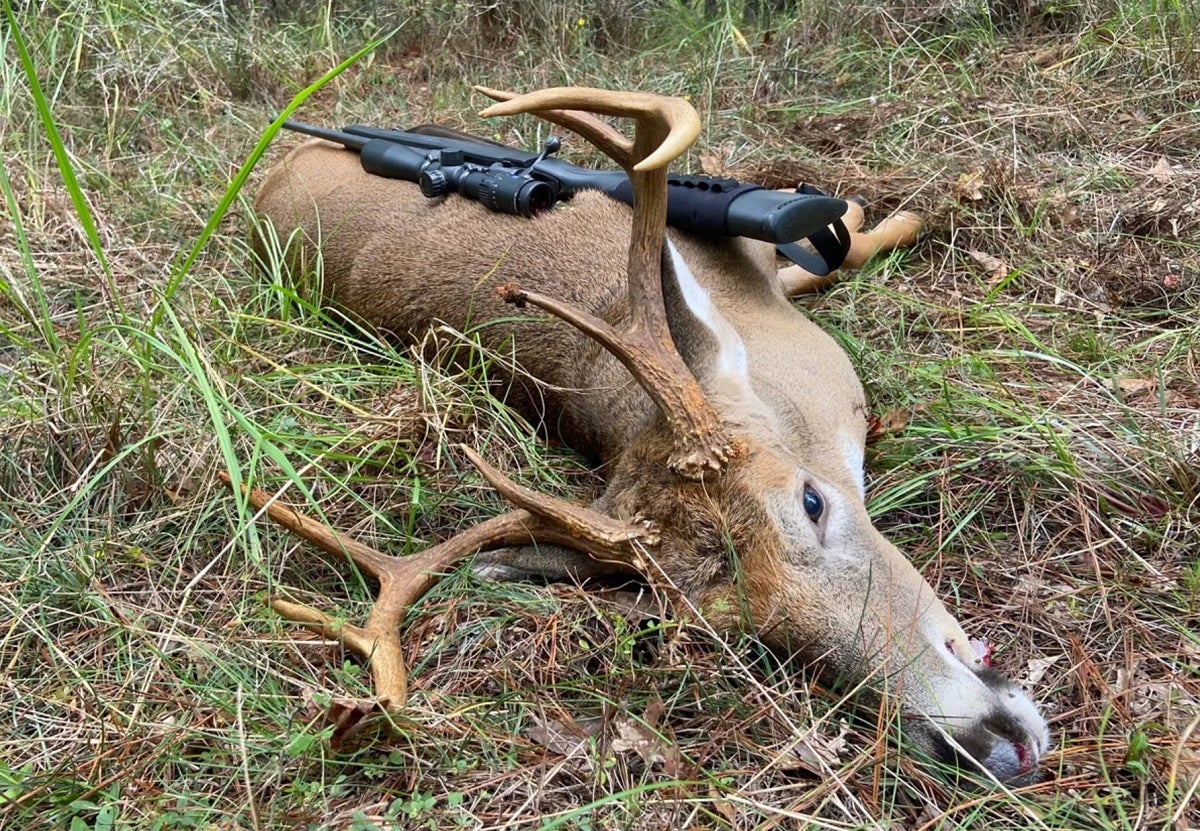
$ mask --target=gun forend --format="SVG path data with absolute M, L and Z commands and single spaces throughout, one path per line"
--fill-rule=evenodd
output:
M 669 226 L 692 233 L 730 237 L 742 236 L 782 245 L 811 236 L 840 218 L 847 209 L 846 201 L 821 194 L 782 193 L 730 179 L 695 175 L 671 174 L 668 178 L 667 222 Z M 562 170 L 563 178 L 575 189 L 598 187 L 611 197 L 632 205 L 632 185 L 623 173 L 586 171 L 587 175 L 576 177 L 575 170 Z M 552 171 L 558 176 L 560 169 L 553 166 Z M 554 164 L 574 168 L 556 160 Z
M 723 227 L 713 227 L 722 219 L 719 215 L 710 221 L 701 217 L 712 216 L 711 198 L 682 185 L 677 184 L 669 188 L 668 222 L 678 228 L 700 233 L 713 232 L 728 236 L 742 236 L 773 243 L 777 245 L 789 243 L 808 237 L 841 218 L 848 208 L 844 200 L 823 195 L 783 193 L 754 186 L 740 186 L 733 191 L 723 213 Z M 685 211 L 695 216 L 683 216 Z M 703 200 L 697 204 L 692 200 Z

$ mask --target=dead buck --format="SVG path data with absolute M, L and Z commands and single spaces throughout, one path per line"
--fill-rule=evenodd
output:
M 254 208 L 285 240 L 298 228 L 284 260 L 294 270 L 311 269 L 321 251 L 325 298 L 363 321 L 413 340 L 438 323 L 477 333 L 485 349 L 512 343 L 520 370 L 503 378 L 509 403 L 547 431 L 602 462 L 607 490 L 590 508 L 555 500 L 516 485 L 467 450 L 472 463 L 517 508 L 410 558 L 392 558 L 336 535 L 278 505 L 271 515 L 379 580 L 379 598 L 365 627 L 341 625 L 314 609 L 278 601 L 279 613 L 334 638 L 369 660 L 382 706 L 399 708 L 407 694 L 398 631 L 405 609 L 451 564 L 481 551 L 475 566 L 485 573 L 579 578 L 635 570 L 669 584 L 719 632 L 749 628 L 771 647 L 800 660 L 819 660 L 843 679 L 868 680 L 898 700 L 909 721 L 905 733 L 942 760 L 971 758 L 1003 780 L 1032 778 L 1050 737 L 1032 700 L 986 662 L 911 563 L 874 528 L 864 505 L 865 398 L 859 381 L 844 351 L 785 298 L 772 244 L 745 239 L 703 239 L 665 230 L 666 166 L 693 143 L 701 127 L 693 107 L 680 99 L 567 87 L 521 95 L 484 91 L 502 101 L 481 115 L 537 114 L 583 135 L 622 166 L 634 181 L 635 209 L 585 191 L 564 208 L 529 220 L 497 214 L 456 195 L 429 201 L 412 184 L 368 176 L 354 153 L 320 140 L 305 142 L 269 173 Z M 912 240 L 920 222 L 902 215 L 858 239 L 859 255 Z M 591 113 L 632 118 L 638 127 L 632 142 Z M 516 323 L 511 303 L 529 312 Z

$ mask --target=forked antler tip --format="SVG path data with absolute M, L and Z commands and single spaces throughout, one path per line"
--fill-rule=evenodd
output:
M 526 111 L 517 106 L 512 103 L 520 97 L 519 95 L 512 98 L 502 98 L 496 99 L 499 103 L 493 104 L 477 112 L 480 118 L 490 118 L 517 114 Z M 481 89 L 480 92 L 490 97 L 489 92 Z
M 483 109 L 478 115 L 484 118 L 561 109 L 580 109 L 607 115 L 654 119 L 665 127 L 668 134 L 659 147 L 633 166 L 636 171 L 645 171 L 663 167 L 688 149 L 700 134 L 701 122 L 693 106 L 685 99 L 646 93 L 627 93 L 587 87 L 562 87 L 545 89 L 520 95 L 477 86 L 477 91 L 500 102 Z
M 511 91 L 500 90 L 481 85 L 475 85 L 471 88 L 476 92 L 497 101 L 501 102 L 509 100 L 518 96 L 518 93 Z
M 596 93 L 607 95 L 610 91 L 579 87 L 559 87 L 547 88 L 526 93 L 509 93 L 480 86 L 475 89 L 485 95 L 498 101 L 479 112 L 480 117 L 487 118 L 520 114 L 567 107 L 578 108 L 586 106 L 586 101 Z
M 702 125 L 697 111 L 686 99 L 659 97 L 657 103 L 664 121 L 669 126 L 669 133 L 657 149 L 634 166 L 633 170 L 642 172 L 664 167 L 687 151 L 700 135 Z

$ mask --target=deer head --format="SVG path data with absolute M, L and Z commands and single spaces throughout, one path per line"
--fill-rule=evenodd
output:
M 849 361 L 835 343 L 790 306 L 779 287 L 770 247 L 737 241 L 714 247 L 665 236 L 666 166 L 699 135 L 699 118 L 687 102 L 657 96 L 568 87 L 519 96 L 485 91 L 505 101 L 483 112 L 486 116 L 531 112 L 569 127 L 592 141 L 628 172 L 635 191 L 623 308 L 603 315 L 512 281 L 497 288 L 505 302 L 536 309 L 566 321 L 622 364 L 652 404 L 602 408 L 590 417 L 609 438 L 606 492 L 590 509 L 554 500 L 518 486 L 464 449 L 489 482 L 518 508 L 418 555 L 396 559 L 352 543 L 277 505 L 271 516 L 380 579 L 379 601 L 365 627 L 339 626 L 317 610 L 277 602 L 279 613 L 342 640 L 370 661 L 382 704 L 402 706 L 406 682 L 396 633 L 405 607 L 431 583 L 431 574 L 481 550 L 538 543 L 540 550 L 572 549 L 611 567 L 636 570 L 669 587 L 681 607 L 694 608 L 718 630 L 750 629 L 770 646 L 799 660 L 817 660 L 839 676 L 895 698 L 910 719 L 907 733 L 926 749 L 947 760 L 971 759 L 1003 780 L 1030 776 L 1049 741 L 1045 723 L 1024 693 L 991 669 L 910 562 L 875 529 L 865 509 L 862 467 L 866 427 L 864 394 Z M 308 165 L 327 169 L 336 150 L 319 142 L 309 146 L 321 159 L 309 164 L 298 151 L 264 185 L 255 207 L 279 226 L 298 213 L 294 186 Z M 557 279 L 571 286 L 594 280 L 594 255 L 586 238 L 547 239 L 545 245 L 570 247 Z M 632 141 L 589 113 L 633 118 L 638 128 Z M 313 186 L 310 198 L 328 215 L 340 197 Z M 624 207 L 591 207 L 614 222 L 631 221 Z M 354 286 L 333 286 L 332 296 L 353 309 Z M 384 276 L 366 294 L 379 304 Z M 378 271 L 388 279 L 400 267 L 391 261 Z M 579 361 L 589 352 L 577 344 L 555 350 L 574 349 Z M 259 493 L 251 500 L 263 507 L 270 499 Z M 369 245 L 355 240 L 348 251 Z

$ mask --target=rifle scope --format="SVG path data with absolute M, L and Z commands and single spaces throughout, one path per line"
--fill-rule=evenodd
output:
M 440 160 L 432 163 L 420 172 L 417 181 L 423 195 L 432 198 L 454 192 L 478 201 L 491 211 L 513 214 L 528 218 L 553 207 L 555 200 L 553 189 L 546 183 L 521 172 L 514 172 L 512 168 L 499 165 L 484 167 L 454 158 L 454 151 L 442 151 Z

